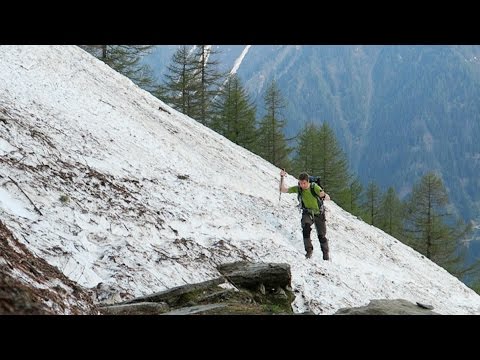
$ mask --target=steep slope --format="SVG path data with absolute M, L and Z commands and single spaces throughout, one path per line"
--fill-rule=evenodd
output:
M 0 222 L 0 314 L 98 314 L 96 307 L 93 302 L 93 293 L 84 289 L 42 259 L 35 256 L 27 249 L 25 245 L 19 242 L 2 222 Z
M 69 278 L 88 288 L 105 290 L 98 294 L 98 300 L 127 299 L 180 285 L 207 280 L 218 276 L 216 264 L 240 260 L 289 263 L 292 268 L 292 284 L 297 297 L 293 304 L 296 311 L 311 310 L 319 314 L 330 314 L 343 307 L 364 305 L 374 298 L 400 298 L 434 305 L 436 312 L 448 314 L 480 313 L 480 297 L 447 272 L 383 232 L 360 221 L 342 210 L 332 201 L 327 203 L 327 234 L 331 245 L 332 261 L 322 262 L 317 239 L 313 259 L 305 260 L 295 197 L 284 193 L 279 202 L 278 185 L 279 169 L 167 106 L 76 46 L 0 46 L 0 219 L 27 248 L 56 267 Z M 287 177 L 287 185 L 295 185 L 295 178 Z

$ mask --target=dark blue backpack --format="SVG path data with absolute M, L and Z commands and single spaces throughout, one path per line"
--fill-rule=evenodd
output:
M 309 176 L 309 182 L 312 183 L 316 183 L 323 189 L 322 185 L 321 184 L 321 180 L 320 176 Z

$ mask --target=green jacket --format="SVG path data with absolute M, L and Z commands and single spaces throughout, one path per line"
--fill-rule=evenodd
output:
M 313 195 L 309 189 L 306 190 L 302 190 L 301 194 L 303 203 L 306 208 L 312 211 L 313 214 L 318 214 L 320 211 L 317 200 Z M 299 187 L 299 186 L 288 187 L 288 193 L 298 193 Z M 324 191 L 322 189 L 318 184 L 314 183 L 314 191 L 319 195 L 321 191 Z

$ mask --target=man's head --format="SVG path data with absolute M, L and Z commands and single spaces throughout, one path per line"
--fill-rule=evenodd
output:
M 299 186 L 304 190 L 308 189 L 310 185 L 309 181 L 309 177 L 308 173 L 304 172 L 300 173 L 300 174 L 298 178 L 299 180 Z

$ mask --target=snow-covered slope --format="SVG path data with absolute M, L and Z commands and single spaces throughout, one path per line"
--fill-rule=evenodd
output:
M 331 261 L 322 261 L 317 238 L 313 258 L 305 260 L 295 195 L 283 194 L 280 200 L 278 191 L 279 169 L 189 118 L 175 111 L 76 46 L 0 46 L 0 220 L 33 252 L 59 268 L 66 276 L 86 287 L 94 288 L 100 283 L 124 299 L 147 294 L 175 286 L 207 280 L 218 276 L 215 266 L 220 263 L 242 260 L 290 263 L 292 271 L 292 284 L 297 297 L 293 305 L 296 311 L 311 310 L 318 314 L 331 314 L 341 307 L 365 305 L 373 298 L 400 298 L 432 304 L 437 312 L 448 314 L 480 314 L 480 297 L 444 270 L 383 232 L 357 219 L 337 206 L 333 200 L 327 203 L 327 236 L 330 241 Z M 289 175 L 286 185 L 294 185 L 297 180 Z

